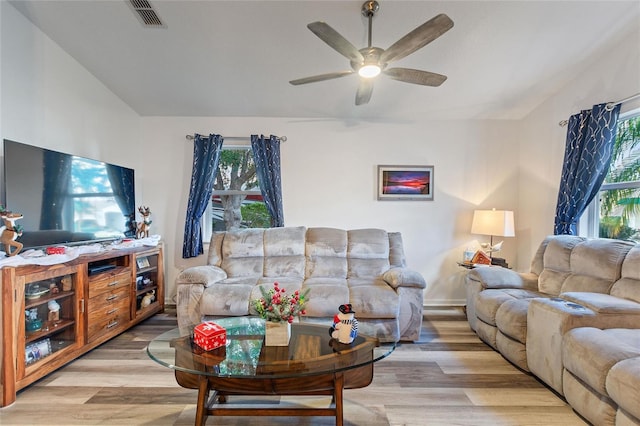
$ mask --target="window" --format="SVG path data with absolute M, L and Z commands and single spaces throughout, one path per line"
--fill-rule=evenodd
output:
M 204 241 L 209 241 L 212 231 L 223 231 L 233 228 L 268 228 L 271 224 L 271 218 L 263 201 L 258 181 L 251 146 L 229 146 L 223 148 L 220 155 L 220 159 L 214 183 L 213 195 L 206 212 L 203 225 Z
M 601 188 L 599 195 L 594 201 L 589 209 L 590 224 L 591 236 L 629 240 L 640 242 L 640 110 L 619 119 L 617 134 L 611 161 L 610 169 Z

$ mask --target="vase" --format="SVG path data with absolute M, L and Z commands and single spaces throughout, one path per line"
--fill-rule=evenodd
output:
M 265 321 L 265 346 L 288 346 L 291 334 L 291 324 L 288 322 L 277 322 Z

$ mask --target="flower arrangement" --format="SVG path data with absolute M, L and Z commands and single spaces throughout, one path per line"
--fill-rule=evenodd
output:
M 287 295 L 285 289 L 280 287 L 278 282 L 274 282 L 273 288 L 267 291 L 264 287 L 260 287 L 262 297 L 253 301 L 254 306 L 259 315 L 265 320 L 273 322 L 284 322 L 293 323 L 294 317 L 306 314 L 304 307 L 307 301 L 309 288 L 301 294 L 297 289 L 292 295 Z

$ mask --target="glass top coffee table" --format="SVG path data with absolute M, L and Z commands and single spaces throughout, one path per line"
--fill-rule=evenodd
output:
M 205 351 L 195 344 L 192 336 L 182 336 L 177 328 L 161 335 L 150 342 L 147 349 L 148 355 L 155 361 L 174 370 L 178 384 L 183 387 L 198 390 L 198 397 L 195 424 L 204 425 L 209 415 L 257 416 L 335 416 L 337 425 L 343 425 L 343 390 L 367 387 L 373 379 L 373 363 L 391 354 L 395 348 L 394 343 L 381 345 L 376 338 L 360 335 L 350 344 L 342 344 L 329 336 L 329 326 L 293 323 L 289 346 L 264 346 L 265 320 L 255 317 L 234 317 L 213 320 L 227 331 L 226 346 L 209 351 Z M 326 408 L 304 407 L 282 407 L 269 408 L 233 407 L 225 406 L 228 395 L 333 395 L 332 403 Z

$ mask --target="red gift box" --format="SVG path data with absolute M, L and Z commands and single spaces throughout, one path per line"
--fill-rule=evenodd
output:
M 61 246 L 58 246 L 54 247 L 47 247 L 45 250 L 46 254 L 48 255 L 61 254 L 65 254 L 66 250 L 65 247 Z
M 194 330 L 194 341 L 198 346 L 207 351 L 226 345 L 226 330 L 221 326 L 213 322 L 205 322 L 196 326 Z

